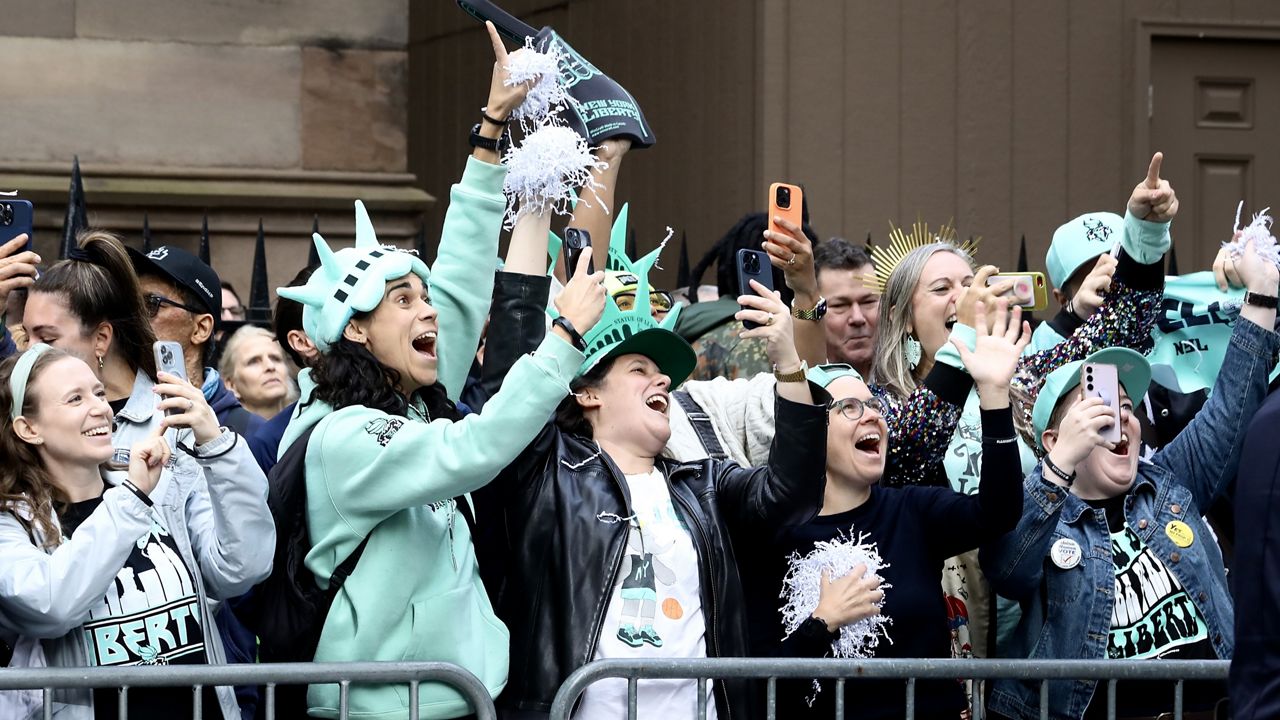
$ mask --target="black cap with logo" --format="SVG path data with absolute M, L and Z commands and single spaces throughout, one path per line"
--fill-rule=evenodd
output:
M 221 282 L 216 272 L 195 255 L 178 247 L 165 245 L 158 247 L 145 254 L 132 248 L 127 248 L 137 275 L 154 275 L 166 278 L 191 292 L 214 318 L 216 325 L 221 323 Z

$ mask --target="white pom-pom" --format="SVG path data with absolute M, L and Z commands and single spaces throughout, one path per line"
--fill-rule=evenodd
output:
M 858 565 L 867 566 L 863 577 L 878 576 L 881 570 L 888 567 L 879 554 L 875 543 L 864 543 L 865 536 L 860 535 L 856 542 L 842 534 L 831 541 L 818 542 L 812 551 L 802 557 L 797 552 L 791 555 L 781 595 L 784 603 L 781 609 L 783 625 L 788 638 L 813 613 L 818 604 L 823 570 L 833 580 L 846 576 Z M 892 642 L 886 630 L 892 619 L 878 614 L 842 627 L 838 639 L 832 642 L 833 656 L 840 658 L 870 658 L 882 639 Z M 892 585 L 882 583 L 879 589 L 887 591 Z M 876 607 L 884 607 L 882 597 Z
M 505 219 L 506 227 L 513 227 L 518 211 L 569 213 L 572 208 L 575 187 L 583 187 L 595 192 L 600 184 L 591 177 L 591 168 L 603 168 L 606 164 L 593 156 L 585 140 L 570 128 L 551 124 L 544 124 L 528 135 L 520 145 L 509 149 L 502 161 L 509 168 L 503 187 L 508 199 L 508 209 Z
M 1280 267 L 1280 247 L 1271 232 L 1272 218 L 1266 214 L 1271 208 L 1266 208 L 1260 213 L 1255 214 L 1251 223 L 1244 228 L 1240 228 L 1240 217 L 1244 203 L 1241 201 L 1237 209 L 1234 231 L 1235 236 L 1232 241 L 1223 243 L 1223 247 L 1227 249 L 1234 260 L 1239 260 L 1251 242 L 1260 257 Z
M 512 112 L 512 117 L 519 121 L 527 129 L 532 125 L 537 125 L 548 115 L 556 111 L 570 100 L 560 79 L 559 60 L 563 51 L 553 42 L 544 53 L 533 49 L 533 39 L 526 39 L 525 50 L 512 54 L 506 67 L 508 76 L 504 82 L 507 87 L 530 82 L 530 88 L 523 103 Z

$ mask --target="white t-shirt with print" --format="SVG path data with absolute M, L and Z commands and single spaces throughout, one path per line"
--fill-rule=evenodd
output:
M 633 514 L 627 546 L 600 635 L 594 659 L 706 658 L 705 624 L 701 603 L 698 557 L 689 531 L 674 508 L 665 477 L 655 468 L 651 473 L 625 476 L 631 497 Z M 639 718 L 679 719 L 696 717 L 698 695 L 695 680 L 640 680 L 637 705 Z M 592 684 L 584 694 L 574 720 L 614 720 L 627 714 L 627 682 L 623 679 L 608 679 Z M 710 681 L 705 686 L 708 718 L 717 718 Z

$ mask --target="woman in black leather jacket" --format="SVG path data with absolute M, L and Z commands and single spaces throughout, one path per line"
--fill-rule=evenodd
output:
M 790 313 L 775 294 L 743 296 L 740 317 L 760 324 L 745 336 L 764 338 L 779 374 L 776 433 L 768 466 L 744 469 L 725 461 L 708 460 L 681 464 L 659 456 L 669 437 L 669 392 L 694 366 L 693 350 L 669 329 L 672 319 L 657 325 L 648 314 L 647 273 L 657 252 L 634 264 L 616 255 L 612 259 L 638 276 L 637 313 L 620 313 L 610 299 L 604 316 L 583 342 L 587 361 L 556 415 L 520 457 L 478 497 L 480 517 L 502 520 L 503 547 L 484 561 L 505 563 L 497 607 L 511 634 L 510 680 L 498 703 L 508 717 L 546 715 L 558 688 L 573 671 L 593 660 L 605 658 L 728 657 L 748 655 L 748 627 L 737 563 L 754 561 L 735 558 L 733 537 L 760 529 L 804 522 L 816 514 L 823 498 L 826 426 L 825 392 L 806 383 L 792 342 Z M 544 332 L 545 281 L 503 275 L 491 320 L 484 384 L 498 383 L 515 359 L 534 348 Z M 641 717 L 692 717 L 698 700 L 694 680 L 641 681 L 638 708 Z M 626 713 L 626 681 L 603 681 L 586 690 L 574 714 L 578 718 L 619 717 Z M 756 716 L 748 686 L 741 681 L 712 682 L 708 717 L 748 718 Z

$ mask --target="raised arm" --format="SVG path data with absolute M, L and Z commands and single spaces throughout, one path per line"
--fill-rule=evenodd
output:
M 784 230 L 783 234 L 765 229 L 763 247 L 770 257 L 771 264 L 783 271 L 787 286 L 794 292 L 793 309 L 806 311 L 815 309 L 821 299 L 818 290 L 812 244 L 801 228 L 785 218 L 779 217 L 775 221 Z M 812 367 L 827 362 L 825 333 L 821 320 L 801 320 L 794 325 L 795 346 L 800 358 Z
M 592 167 L 590 173 L 594 189 L 582 191 L 579 201 L 575 206 L 569 226 L 588 231 L 592 240 L 592 256 L 595 269 L 605 269 L 607 260 L 613 213 L 616 209 L 616 189 L 623 160 L 631 145 L 631 141 L 623 136 L 605 140 L 592 153 L 606 165 Z

